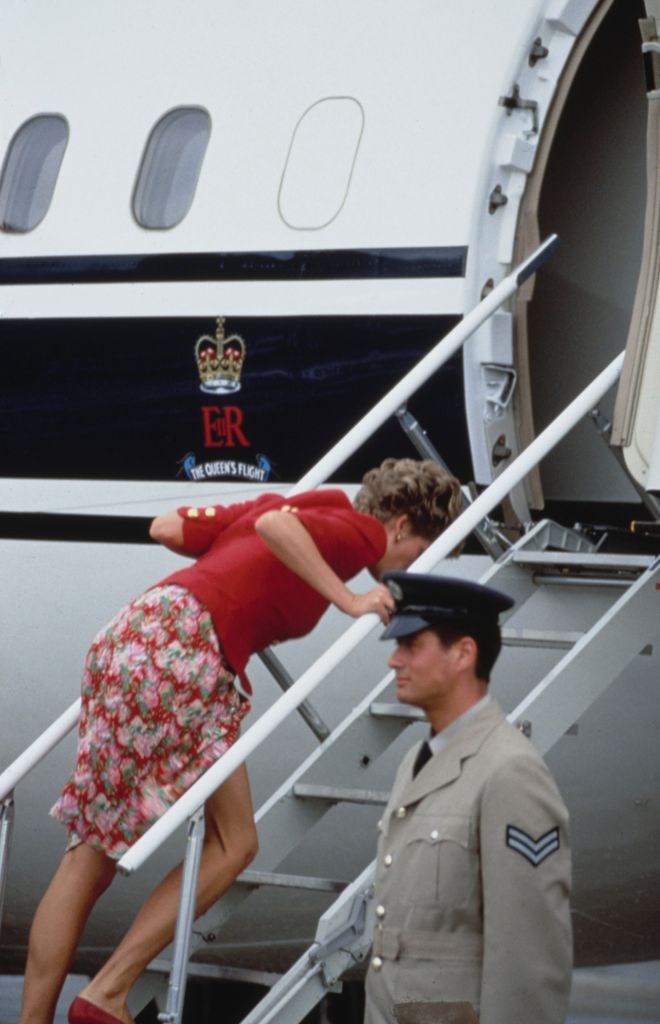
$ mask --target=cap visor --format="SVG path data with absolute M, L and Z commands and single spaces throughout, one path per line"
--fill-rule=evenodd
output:
M 416 615 L 396 614 L 380 637 L 381 640 L 392 639 L 412 634 L 428 628 L 431 624 L 429 621 Z

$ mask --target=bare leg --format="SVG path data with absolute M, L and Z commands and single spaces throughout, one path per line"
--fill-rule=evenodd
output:
M 196 909 L 196 917 L 208 909 L 230 886 L 238 874 L 250 863 L 257 851 L 257 840 L 248 778 L 245 766 L 241 766 L 208 800 L 205 807 L 205 836 L 201 858 Z M 181 865 L 168 875 L 152 893 L 139 912 L 133 924 L 109 960 L 80 995 L 125 1022 L 132 1021 L 125 1002 L 131 987 L 151 960 L 171 941 L 174 934 L 179 898 L 181 871 Z
M 59 994 L 88 917 L 96 901 L 111 883 L 116 870 L 114 861 L 87 845 L 81 844 L 65 854 L 37 910 L 31 927 L 24 984 L 21 1021 L 25 1024 L 48 1024 L 52 1021 Z

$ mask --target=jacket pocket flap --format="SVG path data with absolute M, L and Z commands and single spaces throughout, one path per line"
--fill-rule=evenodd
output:
M 447 815 L 443 814 L 425 815 L 415 814 L 407 826 L 405 839 L 406 844 L 421 841 L 432 845 L 443 842 L 454 842 L 467 849 L 474 848 L 476 844 L 475 831 L 470 817 L 466 815 Z

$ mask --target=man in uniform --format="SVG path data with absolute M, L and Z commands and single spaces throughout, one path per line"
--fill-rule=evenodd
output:
M 396 602 L 396 610 L 383 636 L 398 641 L 388 665 L 395 670 L 398 700 L 423 709 L 431 727 L 429 739 L 411 750 L 401 763 L 380 828 L 376 882 L 376 920 L 372 958 L 367 976 L 365 1024 L 558 1024 L 566 1019 L 572 965 L 572 940 L 569 905 L 571 871 L 567 811 L 544 761 L 521 732 L 509 724 L 488 692 L 489 674 L 501 647 L 498 614 L 513 605 L 512 599 L 490 588 L 457 579 L 395 572 L 384 576 Z

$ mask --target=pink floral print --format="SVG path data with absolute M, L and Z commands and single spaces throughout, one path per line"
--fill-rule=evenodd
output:
M 126 606 L 95 638 L 88 653 L 82 683 L 82 702 L 76 767 L 51 813 L 69 830 L 69 849 L 83 842 L 117 860 L 175 800 L 235 742 L 242 719 L 251 705 L 233 686 L 233 673 L 224 658 L 209 614 L 190 592 L 175 585 L 155 587 Z

